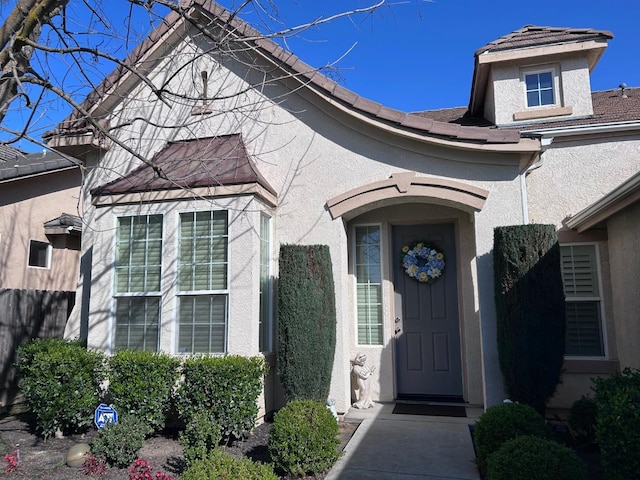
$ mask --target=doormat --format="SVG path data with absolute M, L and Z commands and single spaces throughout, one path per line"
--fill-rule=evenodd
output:
M 466 417 L 466 412 L 465 407 L 461 406 L 447 405 L 435 405 L 408 403 L 396 403 L 392 413 L 395 414 L 423 415 L 432 416 L 459 417 Z

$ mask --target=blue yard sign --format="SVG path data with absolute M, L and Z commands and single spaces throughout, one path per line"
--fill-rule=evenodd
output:
M 117 423 L 118 421 L 118 416 L 116 410 L 112 407 L 105 404 L 101 404 L 95 409 L 94 420 L 95 425 L 98 429 L 102 430 L 106 424 L 110 422 Z

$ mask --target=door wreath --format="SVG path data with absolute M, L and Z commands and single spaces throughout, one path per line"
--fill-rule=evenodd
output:
M 442 275 L 445 267 L 444 254 L 432 245 L 424 241 L 417 241 L 409 245 L 405 245 L 402 249 L 401 259 L 403 268 L 409 277 L 414 278 L 420 282 L 431 284 Z

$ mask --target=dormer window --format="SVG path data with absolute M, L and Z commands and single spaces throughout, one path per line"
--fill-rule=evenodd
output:
M 545 71 L 536 73 L 526 74 L 525 78 L 527 107 L 535 107 L 553 105 L 555 104 L 555 100 L 553 81 L 553 71 Z

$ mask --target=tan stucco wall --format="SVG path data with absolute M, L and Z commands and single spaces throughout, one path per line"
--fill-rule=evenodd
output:
M 0 185 L 0 288 L 76 291 L 78 278 L 80 241 L 78 237 L 58 236 L 47 238 L 44 227 L 44 222 L 54 219 L 64 213 L 78 215 L 78 200 L 80 195 L 81 175 L 78 169 L 46 174 L 24 179 L 5 182 Z M 28 267 L 29 240 L 35 240 L 52 244 L 50 268 L 38 268 Z
M 638 248 L 640 236 L 640 204 L 635 204 L 625 209 L 608 220 L 607 227 L 609 238 L 609 246 L 613 307 L 612 313 L 616 326 L 617 350 L 620 367 L 640 368 L 640 313 L 640 252 Z
M 551 223 L 561 230 L 565 220 L 598 200 L 634 174 L 640 169 L 640 138 L 635 136 L 610 135 L 606 137 L 576 140 L 554 139 L 550 147 L 543 153 L 540 167 L 530 172 L 526 181 L 530 219 L 531 223 Z M 602 363 L 619 360 L 622 368 L 624 357 L 634 356 L 633 342 L 628 342 L 634 322 L 633 317 L 616 312 L 616 306 L 623 296 L 627 296 L 634 285 L 629 283 L 633 278 L 632 268 L 625 258 L 620 258 L 621 246 L 629 247 L 624 242 L 633 242 L 634 237 L 631 217 L 620 216 L 627 219 L 627 223 L 612 219 L 612 226 L 618 230 L 608 228 L 602 241 L 588 232 L 583 235 L 572 234 L 569 243 L 578 242 L 596 243 L 600 260 L 600 277 L 602 288 L 603 312 L 606 355 L 601 359 Z M 583 395 L 592 393 L 590 379 L 595 373 L 575 373 L 570 370 L 563 373 L 563 383 L 550 403 L 551 408 L 570 408 L 572 403 Z M 631 229 L 628 235 L 621 234 L 624 228 Z

